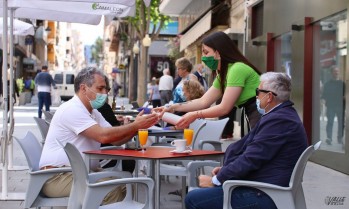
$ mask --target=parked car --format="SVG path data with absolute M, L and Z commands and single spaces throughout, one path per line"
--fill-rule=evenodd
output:
M 54 73 L 54 77 L 53 77 L 56 84 L 57 90 L 58 91 L 62 101 L 66 101 L 70 99 L 74 96 L 75 92 L 74 91 L 74 80 L 77 73 L 76 71 L 57 71 Z

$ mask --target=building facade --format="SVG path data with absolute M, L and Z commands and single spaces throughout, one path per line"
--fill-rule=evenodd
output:
M 339 0 L 335 3 L 324 0 L 298 0 L 294 1 L 282 0 L 207 0 L 203 1 L 193 0 L 186 0 L 180 7 L 175 0 L 164 0 L 160 8 L 163 13 L 178 16 L 183 27 L 180 31 L 181 39 L 181 50 L 185 51 L 185 56 L 189 58 L 195 63 L 201 62 L 201 40 L 206 36 L 215 31 L 224 31 L 236 42 L 243 53 L 263 72 L 271 71 L 284 72 L 292 76 L 293 88 L 292 99 L 306 129 L 309 140 L 309 144 L 313 144 L 320 140 L 323 141 L 321 149 L 312 157 L 312 161 L 344 173 L 349 174 L 349 149 L 347 136 L 349 129 L 346 125 L 348 120 L 348 85 L 349 73 L 347 52 L 348 34 L 348 13 L 349 3 L 345 0 Z M 329 87 L 329 82 L 335 80 L 336 87 Z M 330 96 L 326 96 L 326 92 L 330 92 Z M 336 72 L 332 68 L 337 68 Z

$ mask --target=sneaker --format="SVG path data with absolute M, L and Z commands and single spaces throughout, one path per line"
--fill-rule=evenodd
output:
M 333 144 L 330 142 L 333 141 L 327 138 L 326 141 L 327 144 L 329 145 Z

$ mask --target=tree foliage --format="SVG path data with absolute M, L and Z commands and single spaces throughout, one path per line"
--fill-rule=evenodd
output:
M 101 37 L 98 37 L 95 42 L 91 47 L 91 62 L 95 62 L 99 67 L 101 61 L 103 60 L 103 41 Z
M 146 7 L 143 1 L 144 0 L 136 0 L 136 13 L 134 17 L 129 17 L 128 20 L 129 24 L 135 29 L 137 37 L 140 41 L 146 34 L 150 35 L 152 40 L 158 39 L 157 38 L 161 29 L 166 26 L 169 22 L 171 17 L 161 14 L 160 15 L 159 6 L 161 2 L 160 0 L 152 0 L 150 6 Z M 150 29 L 150 23 L 154 26 Z M 155 27 L 158 26 L 159 24 L 159 27 Z

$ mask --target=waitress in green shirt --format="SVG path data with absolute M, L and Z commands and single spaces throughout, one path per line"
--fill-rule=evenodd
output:
M 213 118 L 223 116 L 227 114 L 236 106 L 243 108 L 248 120 L 250 127 L 253 128 L 260 118 L 261 116 L 257 110 L 256 101 L 256 90 L 260 83 L 259 78 L 260 73 L 257 68 L 248 61 L 242 54 L 231 39 L 223 32 L 216 32 L 203 39 L 202 50 L 202 62 L 215 73 L 217 74 L 212 86 L 209 89 L 201 98 L 187 102 L 175 104 L 163 108 L 163 112 L 172 112 L 176 111 L 187 112 L 176 125 L 176 128 L 185 128 L 197 118 Z M 215 102 L 222 97 L 221 103 L 214 106 L 210 106 Z

